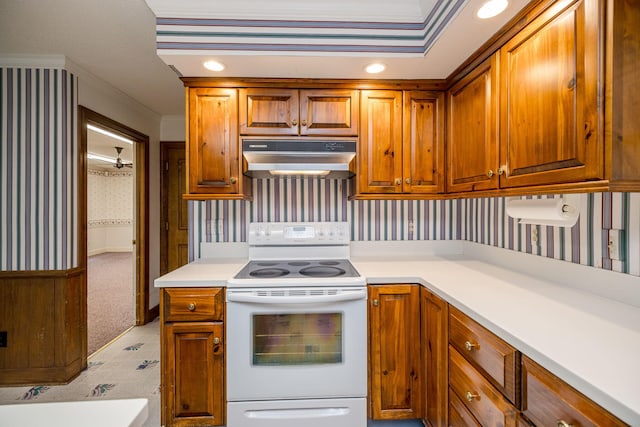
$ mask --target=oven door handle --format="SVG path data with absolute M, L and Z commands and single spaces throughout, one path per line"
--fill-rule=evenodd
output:
M 262 304 L 315 304 L 350 301 L 365 299 L 367 295 L 366 289 L 333 295 L 296 296 L 263 296 L 243 294 L 227 293 L 227 302 L 238 302 Z

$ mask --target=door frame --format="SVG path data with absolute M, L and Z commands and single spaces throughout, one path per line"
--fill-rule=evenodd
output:
M 149 137 L 137 131 L 85 107 L 79 106 L 79 118 L 78 122 L 79 130 L 79 204 L 78 208 L 79 218 L 79 262 L 85 271 L 84 280 L 86 289 L 88 253 L 87 248 L 88 223 L 87 216 L 87 148 L 88 144 L 87 135 L 87 124 L 93 124 L 101 127 L 105 127 L 128 138 L 134 140 L 135 160 L 135 190 L 136 194 L 135 213 L 136 220 L 135 229 L 135 285 L 136 325 L 143 325 L 156 318 L 149 310 L 148 286 L 149 282 L 149 152 Z M 87 315 L 84 319 L 86 329 Z
M 161 216 L 160 221 L 160 275 L 168 273 L 168 255 L 169 253 L 168 240 L 169 229 L 167 228 L 168 224 L 169 201 L 167 180 L 168 154 L 168 150 L 173 149 L 186 149 L 186 141 L 160 141 L 160 186 L 161 190 L 160 201 Z

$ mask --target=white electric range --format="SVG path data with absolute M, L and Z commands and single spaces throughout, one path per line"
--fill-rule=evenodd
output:
M 366 427 L 367 361 L 366 279 L 349 262 L 349 228 L 346 222 L 312 223 L 251 223 L 249 229 L 249 263 L 227 283 L 227 427 L 326 427 Z

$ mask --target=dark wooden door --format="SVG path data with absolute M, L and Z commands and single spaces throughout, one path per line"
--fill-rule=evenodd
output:
M 186 154 L 184 142 L 168 142 L 161 145 L 162 166 L 163 170 L 162 179 L 162 187 L 163 231 L 161 273 L 164 274 L 188 263 L 188 203 L 182 197 L 186 189 Z

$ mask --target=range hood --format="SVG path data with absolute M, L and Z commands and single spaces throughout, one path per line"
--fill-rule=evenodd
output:
M 347 178 L 354 175 L 350 165 L 356 154 L 356 139 L 341 140 L 293 139 L 256 139 L 252 138 L 242 140 L 243 155 L 247 162 L 246 176 L 262 178 L 271 178 L 281 176 L 311 176 L 329 178 Z

